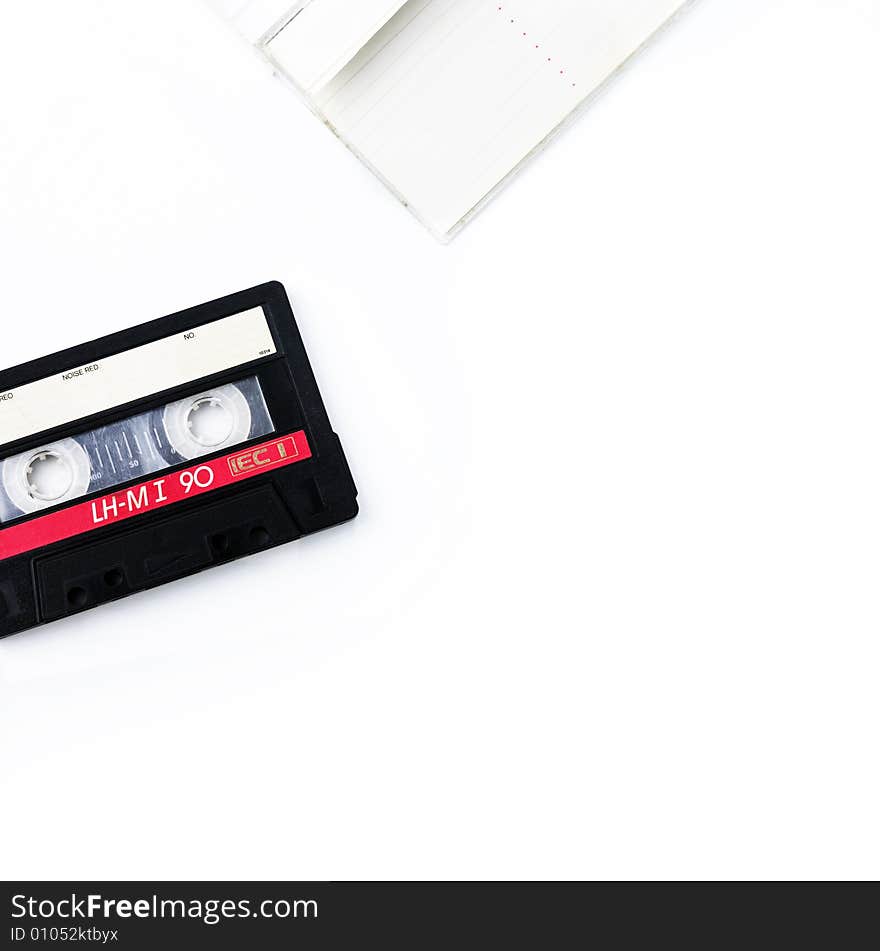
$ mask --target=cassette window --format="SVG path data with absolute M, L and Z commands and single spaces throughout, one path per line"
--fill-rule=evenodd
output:
M 149 411 L 69 437 L 44 443 L 5 459 L 0 467 L 0 522 L 7 522 L 24 515 L 50 509 L 95 492 L 109 490 L 140 477 L 159 473 L 183 462 L 197 459 L 272 433 L 274 427 L 258 378 L 253 376 L 240 381 L 208 389 Z

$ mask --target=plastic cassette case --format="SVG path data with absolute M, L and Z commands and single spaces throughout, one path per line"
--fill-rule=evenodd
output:
M 353 518 L 357 513 L 356 489 L 338 437 L 332 430 L 283 286 L 272 282 L 0 373 L 0 636 L 6 636 L 303 536 Z
M 577 113 L 633 55 L 694 0 L 297 0 L 208 0 L 300 93 L 313 110 L 437 237 L 448 240 L 569 119 Z

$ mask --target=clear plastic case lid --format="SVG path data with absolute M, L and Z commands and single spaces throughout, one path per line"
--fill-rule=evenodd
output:
M 209 0 L 305 97 L 313 109 L 438 237 L 448 238 L 636 52 L 692 0 L 326 0 Z

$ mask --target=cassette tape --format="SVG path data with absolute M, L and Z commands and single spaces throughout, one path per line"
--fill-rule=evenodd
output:
M 357 514 L 357 492 L 338 437 L 332 430 L 283 286 L 272 282 L 0 373 L 0 636 L 8 636 L 347 521 Z

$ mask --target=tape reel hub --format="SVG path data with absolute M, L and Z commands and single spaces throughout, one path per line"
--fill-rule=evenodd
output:
M 252 425 L 252 412 L 247 399 L 240 388 L 233 384 L 228 384 L 170 404 L 164 409 L 163 420 L 166 435 L 173 449 L 178 455 L 187 460 L 197 458 L 209 452 L 227 448 L 248 439 Z
M 236 423 L 235 416 L 231 409 L 218 396 L 206 396 L 195 401 L 187 415 L 186 423 L 188 432 L 201 446 L 210 447 L 221 445 L 231 436 Z
M 64 439 L 6 460 L 3 465 L 3 485 L 8 497 L 21 512 L 30 513 L 74 499 L 89 491 L 92 475 L 92 468 L 85 450 L 75 439 Z
M 54 502 L 62 498 L 73 487 L 74 473 L 69 461 L 55 451 L 43 451 L 33 456 L 26 468 L 26 478 L 29 495 L 36 500 L 46 502 Z

